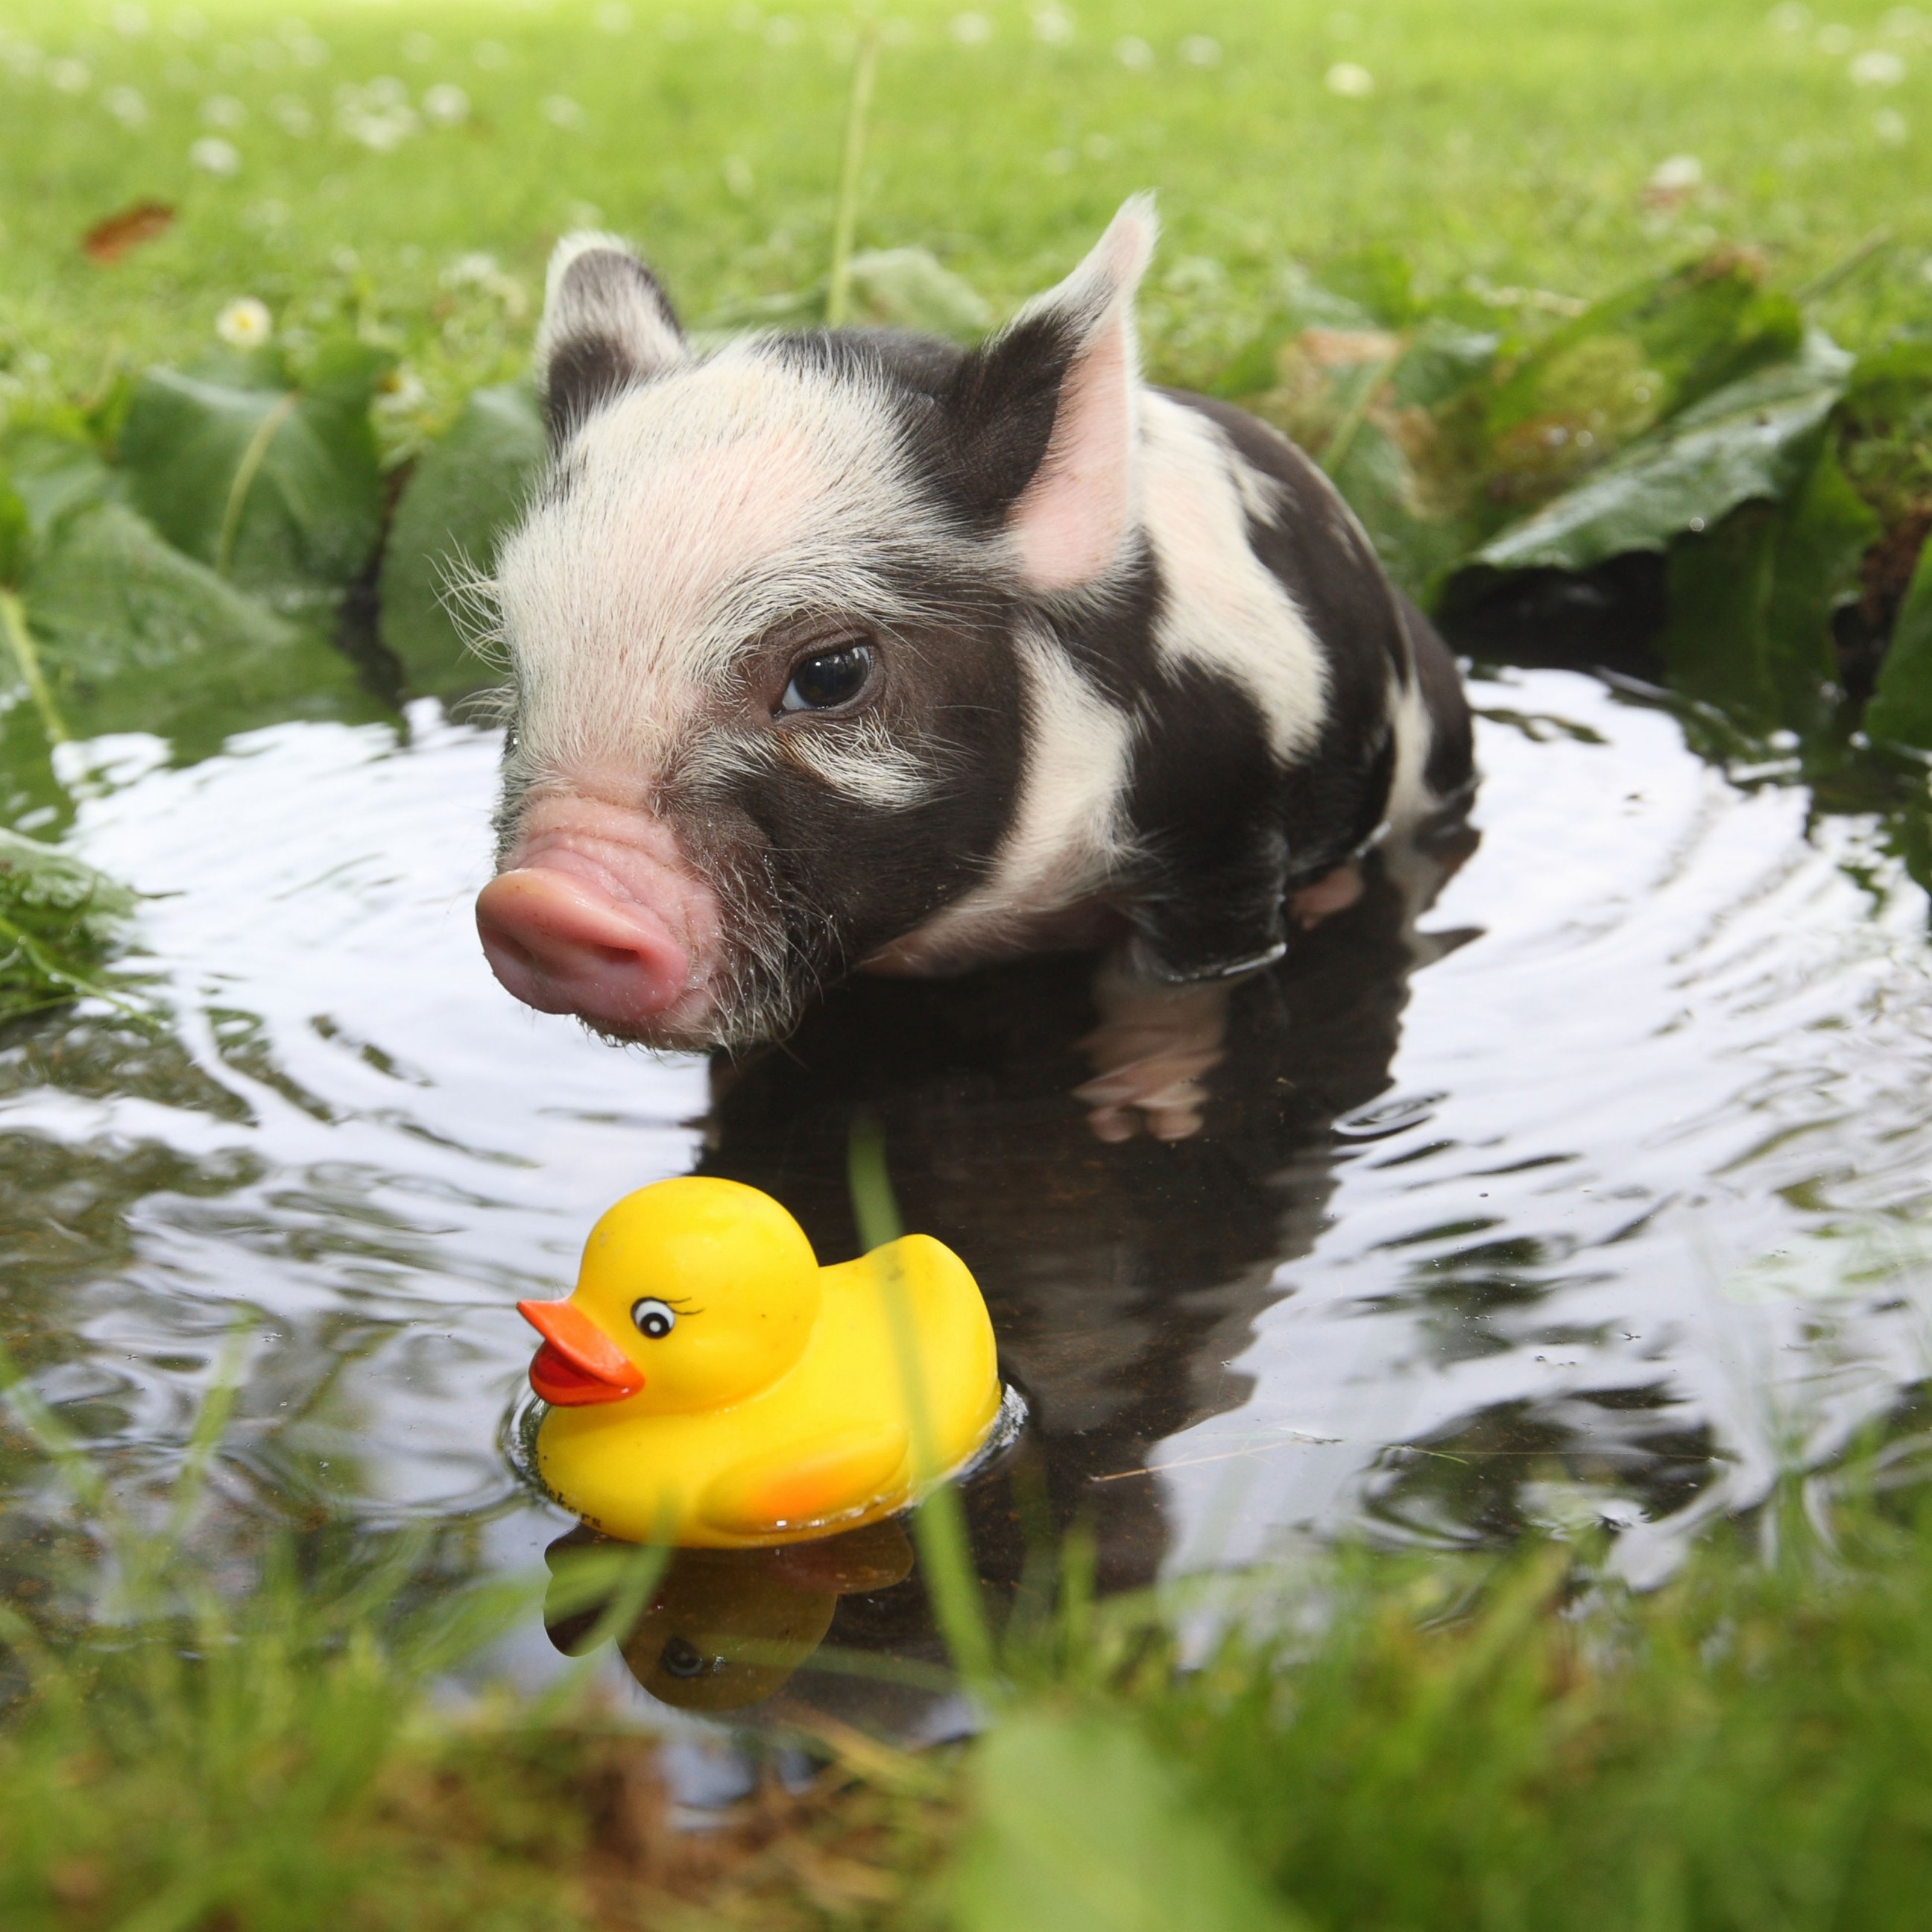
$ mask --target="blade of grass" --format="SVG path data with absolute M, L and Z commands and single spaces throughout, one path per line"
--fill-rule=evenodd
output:
M 1332 478 L 1337 474 L 1367 416 L 1376 394 L 1400 358 L 1389 355 L 1365 365 L 1348 405 L 1321 452 L 1320 465 L 1324 474 Z
M 282 395 L 262 418 L 244 450 L 226 499 L 212 565 L 218 575 L 228 576 L 244 508 L 250 490 L 274 437 L 300 403 L 299 392 L 291 391 Z
M 204 1492 L 209 1467 L 232 1411 L 238 1390 L 244 1354 L 256 1323 L 253 1314 L 244 1310 L 231 1326 L 223 1345 L 212 1384 L 200 1405 L 179 1471 L 172 1486 L 167 1534 L 171 1543 L 184 1534 Z
M 850 268 L 866 124 L 875 76 L 880 33 L 876 22 L 862 28 L 855 54 L 845 117 L 825 317 L 827 327 L 842 327 L 849 314 Z
M 913 1526 L 926 1583 L 943 1636 L 962 1676 L 976 1689 L 991 1690 L 994 1676 L 993 1651 L 958 1491 L 950 1481 L 940 1484 L 918 1507 Z M 862 1249 L 868 1253 L 898 1240 L 904 1232 L 886 1166 L 883 1136 L 874 1120 L 860 1115 L 852 1123 L 848 1143 L 848 1185 Z M 905 1390 L 916 1466 L 929 1470 L 936 1466 L 929 1406 L 926 1401 L 916 1326 L 902 1271 L 890 1264 L 886 1268 L 885 1294 Z
M 4 631 L 9 650 L 27 687 L 50 743 L 58 745 L 69 742 L 69 735 L 46 679 L 21 598 L 16 592 L 0 586 L 0 631 Z

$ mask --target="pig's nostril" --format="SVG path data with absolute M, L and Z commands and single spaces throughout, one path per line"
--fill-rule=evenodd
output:
M 687 950 L 650 905 L 622 902 L 573 875 L 550 868 L 515 868 L 500 875 L 479 896 L 476 917 L 484 950 L 499 979 L 518 998 L 544 1011 L 574 1012 L 595 1022 L 630 1027 L 649 1024 L 671 1005 L 684 988 L 690 968 Z

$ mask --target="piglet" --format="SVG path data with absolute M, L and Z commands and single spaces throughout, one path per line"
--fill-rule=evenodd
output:
M 1193 1131 L 1230 982 L 1280 958 L 1296 928 L 1349 898 L 1354 859 L 1374 840 L 1444 813 L 1472 784 L 1468 718 L 1453 660 L 1428 622 L 1386 579 L 1359 525 L 1320 471 L 1274 429 L 1222 402 L 1148 386 L 1138 373 L 1133 304 L 1156 233 L 1150 200 L 1129 200 L 1079 267 L 976 349 L 871 329 L 761 335 L 694 351 L 653 274 L 617 240 L 579 234 L 554 254 L 536 356 L 554 454 L 484 591 L 511 671 L 495 875 L 476 906 L 482 944 L 501 982 L 531 1006 L 577 1014 L 601 1034 L 664 1048 L 740 1049 L 784 1034 L 815 991 L 848 971 L 942 974 L 1044 948 L 1103 950 L 1086 1102 L 1102 1136 Z

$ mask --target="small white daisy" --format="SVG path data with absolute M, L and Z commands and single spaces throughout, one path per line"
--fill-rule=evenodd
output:
M 215 321 L 215 332 L 222 340 L 238 349 L 256 348 L 267 344 L 273 334 L 272 316 L 266 304 L 252 296 L 237 298 L 224 307 Z
M 242 154 L 232 143 L 218 137 L 208 137 L 194 142 L 188 152 L 190 162 L 196 167 L 218 176 L 230 178 L 238 172 L 242 166 Z
M 434 125 L 446 128 L 459 125 L 467 118 L 471 108 L 469 97 L 462 88 L 450 82 L 435 84 L 426 90 L 421 101 L 423 116 Z

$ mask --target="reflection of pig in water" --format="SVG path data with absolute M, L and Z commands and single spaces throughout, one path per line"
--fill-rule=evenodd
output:
M 1076 272 L 978 350 L 879 331 L 764 337 L 694 354 L 650 272 L 608 237 L 574 237 L 555 258 L 538 356 L 556 451 L 544 484 L 484 586 L 512 669 L 497 875 L 478 899 L 480 932 L 498 976 L 529 1004 L 653 1045 L 745 1048 L 783 1034 L 818 990 L 852 969 L 931 975 L 1070 945 L 1108 949 L 1103 1017 L 1084 1067 L 1065 1064 L 1103 1138 L 1193 1131 L 1198 1077 L 1220 1046 L 1220 997 L 1186 998 L 1280 958 L 1291 932 L 1353 890 L 1352 862 L 1380 832 L 1423 822 L 1470 782 L 1468 720 L 1452 662 L 1426 620 L 1388 584 L 1355 521 L 1317 469 L 1270 428 L 1222 404 L 1148 388 L 1138 375 L 1132 301 L 1154 240 L 1150 204 L 1130 202 Z
M 718 1060 L 703 1171 L 748 1182 L 782 1198 L 828 1257 L 856 1250 L 846 1174 L 850 1124 L 861 1114 L 878 1120 L 904 1223 L 944 1240 L 969 1260 L 992 1309 L 1004 1371 L 1024 1388 L 1032 1414 L 1020 1448 L 966 1492 L 980 1568 L 996 1594 L 1011 1592 L 1024 1569 L 1029 1534 L 1048 1538 L 1083 1520 L 1094 1531 L 1101 1588 L 1125 1588 L 1151 1580 L 1168 1544 L 1157 1482 L 1144 1473 L 1148 1452 L 1164 1437 L 1243 1400 L 1249 1384 L 1224 1365 L 1243 1351 L 1280 1264 L 1308 1251 L 1334 1187 L 1334 1123 L 1386 1090 L 1409 972 L 1457 941 L 1417 933 L 1414 921 L 1469 838 L 1452 832 L 1426 850 L 1406 842 L 1370 855 L 1357 902 L 1310 932 L 1285 961 L 1229 992 L 1226 1058 L 1204 1075 L 1202 1130 L 1182 1142 L 1096 1142 L 1067 1090 L 1079 1075 L 1077 1040 L 1094 1019 L 1090 971 L 1072 957 L 1019 962 L 958 980 L 856 980 L 826 996 L 784 1045 L 740 1063 Z M 942 1654 L 916 1584 L 846 1594 L 832 1618 L 828 1643 L 938 1661 Z M 811 1701 L 893 1726 L 908 1721 L 904 1694 L 850 1673 L 812 1678 Z

